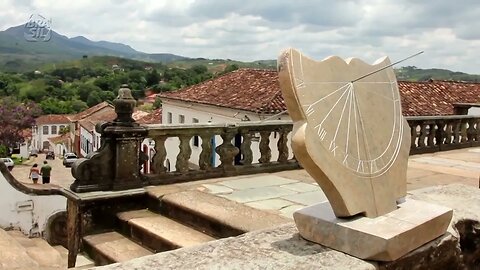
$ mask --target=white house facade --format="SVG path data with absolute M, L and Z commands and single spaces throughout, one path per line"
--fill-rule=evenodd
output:
M 276 71 L 241 69 L 211 80 L 174 92 L 161 94 L 162 104 L 162 123 L 176 125 L 188 124 L 227 123 L 238 123 L 244 121 L 289 120 L 288 114 L 281 114 L 286 108 L 283 102 L 278 102 L 281 96 L 279 87 L 271 87 L 272 85 L 276 86 L 277 82 L 272 82 L 272 77 L 276 76 Z M 179 138 L 173 137 L 167 139 L 165 144 L 167 155 L 165 167 L 171 171 L 175 171 L 176 159 L 179 152 Z M 190 142 L 192 152 L 190 158 L 191 164 L 198 164 L 202 141 L 199 136 L 194 136 Z M 278 141 L 278 134 L 270 134 L 270 148 L 272 152 L 271 161 L 278 159 L 278 151 L 276 146 Z M 258 134 L 257 133 L 252 141 L 253 159 L 255 163 L 260 157 Z M 212 142 L 213 149 L 223 142 L 221 136 L 213 136 Z M 213 166 L 218 166 L 220 162 L 218 154 L 214 153 Z M 232 144 L 240 147 L 241 137 L 232 140 Z M 291 149 L 289 158 L 293 157 Z
M 51 139 L 57 137 L 61 135 L 60 130 L 69 126 L 70 122 L 66 115 L 55 115 L 52 114 L 48 115 L 42 115 L 36 119 L 36 125 L 32 127 L 32 143 L 31 148 L 40 151 L 55 151 L 56 149 L 55 143 L 52 143 Z

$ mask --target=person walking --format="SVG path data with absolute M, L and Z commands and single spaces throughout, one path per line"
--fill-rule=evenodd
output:
M 41 168 L 40 173 L 42 176 L 42 182 L 43 184 L 47 184 L 50 183 L 50 177 L 52 168 L 51 167 L 45 159 L 44 164 Z
M 38 183 L 39 175 L 40 177 L 40 172 L 38 168 L 38 164 L 35 163 L 30 170 L 29 177 L 28 175 L 29 180 L 31 178 L 34 184 L 36 184 Z

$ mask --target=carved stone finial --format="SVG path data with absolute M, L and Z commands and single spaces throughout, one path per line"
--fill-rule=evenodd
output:
M 122 125 L 134 125 L 135 121 L 132 117 L 133 112 L 136 104 L 136 101 L 131 94 L 131 91 L 126 84 L 123 84 L 119 90 L 117 98 L 113 102 L 117 116 L 117 117 L 113 122 Z

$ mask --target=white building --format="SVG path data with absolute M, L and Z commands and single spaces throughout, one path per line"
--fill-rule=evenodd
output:
M 55 144 L 51 142 L 51 138 L 57 137 L 62 134 L 60 134 L 60 130 L 69 126 L 70 122 L 66 115 L 57 115 L 52 114 L 48 115 L 43 115 L 37 118 L 36 119 L 36 125 L 32 129 L 32 149 L 43 151 L 56 151 L 58 150 L 63 151 L 63 149 L 57 149 Z
M 162 123 L 177 125 L 181 124 L 210 123 L 236 123 L 244 121 L 287 120 L 291 118 L 286 114 L 276 115 L 286 110 L 278 83 L 277 72 L 272 70 L 241 69 L 207 81 L 173 92 L 159 94 L 162 100 Z M 168 138 L 165 144 L 167 152 L 166 168 L 175 171 L 175 163 L 179 150 L 179 138 Z M 201 151 L 201 138 L 195 136 L 190 143 L 192 150 L 190 162 L 197 165 Z M 270 136 L 270 148 L 272 152 L 272 161 L 278 159 L 277 143 L 278 139 L 277 133 Z M 258 134 L 256 134 L 252 143 L 253 159 L 255 163 L 260 157 Z M 212 140 L 213 149 L 222 143 L 221 136 L 215 136 Z M 241 138 L 236 138 L 231 142 L 239 148 L 241 142 Z M 215 153 L 214 166 L 218 166 L 220 163 L 218 154 Z M 291 149 L 289 159 L 293 156 Z

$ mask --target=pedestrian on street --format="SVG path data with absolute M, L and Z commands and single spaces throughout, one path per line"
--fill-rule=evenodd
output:
M 45 159 L 44 164 L 41 169 L 40 172 L 42 176 L 42 182 L 43 184 L 47 184 L 50 183 L 50 177 L 52 168 L 51 167 Z
M 38 164 L 35 163 L 30 170 L 29 177 L 28 175 L 29 180 L 31 178 L 34 184 L 36 184 L 38 183 L 39 175 L 40 177 L 40 172 L 38 168 Z

